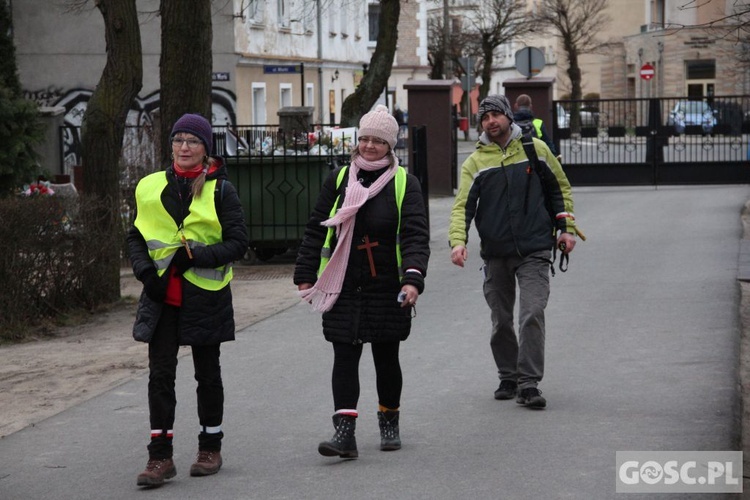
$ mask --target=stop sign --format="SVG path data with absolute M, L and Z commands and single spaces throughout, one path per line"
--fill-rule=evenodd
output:
M 649 80 L 653 78 L 655 73 L 655 68 L 651 65 L 647 63 L 641 67 L 640 72 L 640 77 L 645 80 Z

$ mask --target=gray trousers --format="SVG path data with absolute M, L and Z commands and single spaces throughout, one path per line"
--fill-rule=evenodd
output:
M 543 377 L 544 367 L 545 320 L 544 314 L 550 291 L 549 265 L 550 251 L 540 251 L 524 258 L 516 257 L 494 259 L 485 261 L 484 270 L 485 277 L 483 287 L 485 298 L 491 310 L 492 332 L 490 344 L 498 370 L 500 380 L 516 381 L 520 389 L 537 386 Z M 516 294 L 516 281 L 520 295 L 519 302 L 518 339 L 514 327 L 514 309 Z

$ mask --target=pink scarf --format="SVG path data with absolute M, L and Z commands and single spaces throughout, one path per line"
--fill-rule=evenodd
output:
M 324 312 L 330 310 L 337 300 L 341 292 L 349 257 L 356 213 L 365 202 L 379 193 L 395 175 L 398 163 L 394 154 L 390 153 L 380 160 L 372 161 L 365 160 L 359 155 L 355 155 L 349 168 L 348 183 L 343 204 L 334 216 L 320 224 L 329 227 L 336 226 L 338 242 L 328 264 L 313 287 L 299 292 L 300 297 L 311 304 L 313 309 L 320 312 Z M 360 169 L 367 171 L 375 171 L 383 168 L 391 165 L 369 188 L 365 188 L 358 179 Z

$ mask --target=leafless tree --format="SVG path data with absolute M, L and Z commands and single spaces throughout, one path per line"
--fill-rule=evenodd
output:
M 447 74 L 448 45 L 444 32 L 442 19 L 436 18 L 432 18 L 428 20 L 428 62 L 431 68 L 429 78 L 434 80 L 446 78 Z
M 142 85 L 142 48 L 135 0 L 96 0 L 95 4 L 104 19 L 107 60 L 100 80 L 88 103 L 83 119 L 82 138 L 83 188 L 85 194 L 100 199 L 106 210 L 97 221 L 103 234 L 110 234 L 112 238 L 102 238 L 102 245 L 108 246 L 102 254 L 107 258 L 95 260 L 91 265 L 99 268 L 98 272 L 88 273 L 100 280 L 97 286 L 103 293 L 102 301 L 110 302 L 120 298 L 120 246 L 118 242 L 122 240 L 120 217 L 119 164 L 127 114 Z
M 602 42 L 598 39 L 600 32 L 605 31 L 611 20 L 605 12 L 607 5 L 607 0 L 540 0 L 537 6 L 537 10 L 531 22 L 560 40 L 568 65 L 566 72 L 570 81 L 571 99 L 579 101 L 582 97 L 582 73 L 579 59 L 582 54 L 595 53 L 602 47 Z M 575 109 L 571 113 L 571 127 L 577 128 L 578 116 Z
M 750 3 L 746 0 L 733 0 L 723 15 L 719 15 L 715 19 L 703 24 L 692 25 L 689 27 L 715 28 L 729 36 L 734 36 L 737 41 L 747 40 L 750 35 Z M 678 7 L 679 10 L 684 10 L 695 9 L 709 2 L 709 0 L 683 0 L 683 4 Z M 679 25 L 672 23 L 667 28 L 671 28 L 688 27 L 685 25 Z
M 161 22 L 161 51 L 160 68 L 161 98 L 159 118 L 160 144 L 167 145 L 173 123 L 184 113 L 199 113 L 211 121 L 212 24 L 211 0 L 194 0 L 188 3 L 183 0 L 161 0 L 160 8 Z M 168 164 L 171 148 L 163 147 L 162 164 Z
M 735 42 L 730 47 L 729 43 L 722 51 L 723 55 L 735 60 L 738 64 L 730 70 L 738 74 L 750 70 L 750 3 L 746 0 L 735 0 L 727 6 L 723 13 L 710 21 L 705 23 L 693 25 L 684 25 L 672 23 L 664 27 L 673 33 L 684 28 L 702 28 L 708 36 L 714 39 Z M 680 10 L 695 9 L 705 4 L 708 0 L 686 0 L 679 6 Z
M 465 47 L 466 55 L 472 55 L 478 58 L 475 68 L 463 68 L 467 74 L 474 72 L 476 67 L 478 73 L 482 78 L 482 83 L 479 90 L 479 101 L 489 94 L 496 48 L 513 40 L 521 39 L 532 31 L 535 26 L 528 18 L 527 5 L 526 0 L 480 0 L 474 16 L 467 16 L 467 25 L 464 31 L 461 42 Z
M 357 125 L 362 115 L 368 112 L 386 87 L 390 76 L 396 50 L 398 37 L 398 23 L 400 15 L 400 0 L 380 0 L 380 9 L 379 26 L 376 47 L 368 66 L 368 70 L 356 90 L 346 98 L 342 105 L 341 115 L 341 126 L 348 127 Z

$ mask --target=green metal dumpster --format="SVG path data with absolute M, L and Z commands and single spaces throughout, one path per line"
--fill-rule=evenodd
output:
M 304 234 L 304 230 L 325 179 L 336 163 L 337 157 L 326 155 L 304 155 L 230 157 L 226 159 L 229 179 L 236 188 L 244 210 L 250 241 L 248 256 L 251 260 L 255 257 L 264 260 L 298 246 Z

